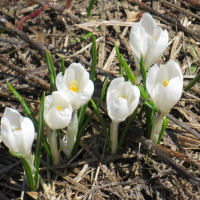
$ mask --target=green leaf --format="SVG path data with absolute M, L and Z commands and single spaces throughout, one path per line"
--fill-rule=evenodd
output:
M 100 114 L 97 106 L 93 100 L 91 99 L 90 99 L 96 114 L 98 118 L 103 129 L 105 133 L 108 147 L 108 153 L 110 156 L 111 152 L 111 143 L 109 133 L 107 131 L 107 127 L 106 127 L 103 119 Z
M 37 140 L 35 154 L 34 166 L 36 170 L 35 173 L 35 181 L 36 187 L 38 186 L 39 176 L 39 170 L 41 155 L 41 149 L 44 135 L 43 131 L 44 127 L 44 104 L 45 94 L 43 91 L 43 95 L 42 95 L 40 104 L 39 109 L 38 125 L 38 129 Z
M 0 34 L 4 33 L 4 32 L 6 28 L 6 26 L 3 26 L 1 30 L 0 29 Z
M 120 141 L 117 148 L 117 153 L 119 153 L 124 140 L 126 134 L 130 126 L 130 125 L 134 118 L 137 113 L 138 107 L 137 105 L 137 107 L 132 114 L 129 119 L 128 123 L 127 123 L 125 128 L 120 139 Z
M 35 185 L 33 175 L 30 164 L 27 161 L 22 155 L 16 152 L 14 152 L 10 150 L 9 149 L 10 154 L 15 157 L 20 158 L 21 161 L 24 169 L 28 185 L 28 186 L 31 191 L 35 191 Z
M 96 38 L 94 35 L 93 39 L 92 48 L 91 47 L 92 59 L 92 65 L 90 73 L 90 78 L 94 83 L 96 73 L 97 59 L 97 55 L 96 42 Z
M 77 150 L 79 143 L 80 140 L 87 126 L 90 122 L 92 118 L 95 113 L 95 111 L 94 109 L 83 125 L 77 135 L 75 144 L 74 145 L 72 152 L 72 157 L 76 155 L 75 154 Z M 97 104 L 97 109 L 101 104 L 105 95 L 105 91 L 108 83 L 108 77 L 107 77 L 103 85 L 102 92 L 101 91 L 101 96 Z
M 86 104 L 79 109 L 78 112 L 78 131 L 81 129 L 82 125 L 85 115 L 88 104 L 89 103 Z
M 191 74 L 193 74 L 196 70 L 198 66 L 196 65 L 192 65 L 190 68 Z
M 194 79 L 190 81 L 190 82 L 184 89 L 185 92 L 189 91 L 196 83 L 197 82 L 199 81 L 200 77 L 200 73 L 198 73 L 195 78 L 192 78 Z
M 159 137 L 157 144 L 160 144 L 160 142 L 164 133 L 165 129 L 166 129 L 168 124 L 168 120 L 166 116 L 166 114 L 163 119 L 162 129 L 160 134 Z
M 65 71 L 64 58 L 62 55 L 61 62 L 61 68 L 62 74 L 64 77 Z
M 121 58 L 124 69 L 126 73 L 126 74 L 130 80 L 130 81 L 134 86 L 136 79 L 136 78 L 132 73 L 128 65 L 124 60 L 121 54 Z M 140 90 L 141 97 L 145 100 L 148 99 L 148 96 L 143 87 L 139 84 L 137 86 Z
M 146 86 L 146 78 L 147 74 L 144 64 L 142 55 L 141 53 L 140 66 L 142 76 L 143 82 L 144 91 L 145 91 L 147 95 L 148 97 L 148 94 Z
M 115 42 L 115 46 L 118 60 L 119 60 L 119 73 L 120 77 L 123 77 L 122 66 L 122 61 L 119 49 L 116 43 Z
M 48 68 L 50 83 L 50 93 L 52 93 L 55 89 L 56 74 L 54 65 L 49 51 L 47 51 L 46 54 L 46 59 Z
M 33 113 L 24 99 L 11 85 L 7 82 L 7 84 L 9 88 L 13 94 L 20 102 L 28 118 L 29 117 L 33 122 L 36 130 L 38 130 L 38 123 L 34 115 L 34 113 Z
M 87 13 L 87 17 L 90 17 L 91 16 L 91 12 L 93 4 L 94 4 L 95 0 L 90 0 L 89 8 L 88 9 Z
M 151 133 L 152 128 L 154 123 L 154 115 L 156 111 L 158 111 L 157 107 L 155 105 L 152 101 L 146 101 L 148 102 L 144 102 L 145 109 L 146 123 L 147 139 L 150 139 Z

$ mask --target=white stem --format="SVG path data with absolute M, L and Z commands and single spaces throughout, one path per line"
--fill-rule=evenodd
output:
M 53 163 L 51 164 L 54 165 L 59 165 L 60 163 L 60 151 L 58 150 L 57 141 L 56 134 L 56 130 L 54 130 L 50 129 L 47 125 L 47 135 L 48 141 L 50 148 L 52 156 Z
M 110 127 L 110 133 L 111 147 L 111 155 L 114 155 L 116 153 L 118 144 L 118 127 L 119 123 L 111 122 Z
M 164 115 L 165 114 L 159 113 L 158 114 L 154 121 L 154 124 L 151 131 L 151 135 L 150 139 L 154 142 L 153 143 L 157 144 L 161 130 L 162 130 L 162 126 Z
M 71 155 L 73 149 L 74 143 L 75 143 L 78 129 L 78 122 L 77 111 L 76 111 L 72 114 L 72 118 L 68 127 L 67 128 L 67 143 L 68 149 Z

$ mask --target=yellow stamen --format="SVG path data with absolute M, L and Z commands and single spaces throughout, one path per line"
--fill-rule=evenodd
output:
M 60 105 L 57 107 L 56 107 L 60 112 L 62 110 L 60 106 Z
M 15 128 L 15 130 L 19 130 L 19 128 Z
M 169 82 L 168 83 L 165 79 L 164 81 L 164 87 L 167 87 Z
M 119 98 L 121 96 L 119 95 L 117 98 Z
M 126 98 L 125 94 L 124 97 L 123 95 L 124 99 Z
M 77 82 L 74 80 L 73 79 L 74 85 L 73 87 L 72 85 L 73 83 L 71 81 L 70 86 L 69 90 L 71 90 L 77 93 L 78 91 Z

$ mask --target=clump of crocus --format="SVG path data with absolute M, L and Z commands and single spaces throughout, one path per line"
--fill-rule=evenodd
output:
M 61 72 L 57 75 L 56 80 L 56 84 L 58 91 L 63 93 L 66 97 L 71 105 L 73 109 L 72 119 L 67 129 L 68 150 L 71 153 L 75 142 L 78 129 L 78 125 L 77 110 L 83 106 L 89 101 L 93 94 L 94 90 L 94 86 L 93 82 L 89 79 L 89 74 L 81 64 L 76 63 L 72 63 L 65 71 L 64 77 Z
M 117 149 L 118 143 L 118 128 L 119 122 L 123 122 L 126 118 L 132 114 L 138 105 L 140 96 L 140 92 L 137 86 L 132 85 L 131 82 L 125 82 L 123 77 L 119 77 L 119 78 L 114 79 L 110 84 L 107 91 L 107 95 L 106 99 L 107 105 L 108 114 L 112 121 L 110 126 L 110 130 L 111 150 L 111 154 L 115 154 Z
M 149 70 L 147 74 L 146 83 L 147 89 L 150 96 L 154 103 L 158 109 L 158 114 L 153 125 L 151 133 L 151 140 L 155 143 L 157 143 L 162 127 L 162 123 L 164 115 L 168 113 L 173 106 L 177 103 L 180 98 L 182 94 L 183 84 L 183 75 L 179 65 L 174 61 L 172 60 L 167 63 L 167 64 L 160 67 L 156 64 L 152 67 Z
M 157 24 L 150 14 L 146 13 L 145 13 L 141 19 L 139 23 L 134 24 L 131 29 L 130 32 L 129 38 L 131 46 L 133 50 L 135 63 L 136 65 L 135 76 L 138 77 L 140 76 L 140 64 L 141 54 L 143 59 L 143 60 L 146 70 L 150 70 L 149 69 L 163 53 L 167 46 L 169 38 L 167 30 L 163 31 L 161 27 L 157 26 Z
M 31 153 L 31 148 L 34 140 L 35 134 L 35 129 L 32 121 L 27 117 L 23 117 L 17 110 L 10 108 L 6 107 L 4 114 L 1 119 L 1 136 L 2 140 L 7 147 L 11 150 L 17 153 L 20 153 L 23 157 L 28 158 Z
M 71 105 L 66 97 L 62 92 L 56 91 L 50 95 L 45 97 L 44 110 L 44 118 L 47 125 L 47 135 L 48 141 L 51 151 L 53 163 L 52 164 L 57 166 L 60 162 L 60 151 L 58 148 L 56 137 L 56 130 L 64 128 L 68 126 L 71 120 L 73 110 Z

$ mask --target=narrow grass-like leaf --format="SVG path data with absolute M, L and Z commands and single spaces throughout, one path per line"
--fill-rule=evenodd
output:
M 166 129 L 168 124 L 168 120 L 166 116 L 166 114 L 163 119 L 163 123 L 161 132 L 159 136 L 159 138 L 157 144 L 160 144 L 160 142 L 164 133 L 165 129 Z
M 93 36 L 93 33 L 91 32 L 88 33 L 78 38 L 80 40 L 84 40 L 85 38 L 89 38 Z M 72 42 L 77 42 L 77 40 L 76 39 L 72 39 Z
M 137 105 L 137 107 L 130 117 L 128 123 L 127 123 L 125 128 L 121 136 L 117 149 L 117 153 L 119 153 L 124 140 L 126 134 L 130 126 L 130 125 L 134 118 L 137 113 L 138 107 Z
M 85 115 L 88 104 L 89 103 L 86 104 L 79 109 L 78 112 L 78 131 L 81 129 Z
M 111 152 L 111 143 L 109 133 L 107 131 L 107 127 L 105 125 L 104 121 L 101 116 L 99 112 L 98 108 L 94 101 L 91 99 L 91 104 L 92 102 L 93 107 L 98 118 L 105 133 L 108 147 L 108 153 L 110 156 Z
M 44 105 L 45 93 L 43 92 L 40 103 L 39 109 L 38 126 L 37 140 L 35 154 L 34 166 L 36 170 L 35 173 L 35 178 L 34 176 L 36 188 L 38 187 L 39 175 L 39 170 L 41 155 L 41 149 L 43 141 L 44 133 L 43 131 L 44 127 Z
M 90 17 L 91 16 L 91 12 L 93 4 L 94 4 L 95 0 L 90 0 L 89 8 L 88 9 L 87 13 L 87 17 Z
M 48 68 L 50 83 L 50 93 L 52 93 L 55 89 L 55 85 L 56 75 L 55 68 L 50 54 L 47 50 L 46 55 L 46 59 Z
M 147 139 L 150 139 L 151 133 L 152 128 L 154 123 L 154 117 L 155 111 L 158 111 L 156 106 L 155 105 L 152 101 L 146 101 L 148 102 L 144 102 L 145 108 L 146 124 L 146 131 L 147 131 L 146 135 Z
M 28 185 L 28 186 L 31 191 L 35 191 L 35 184 L 34 180 L 33 175 L 30 164 L 27 161 L 22 155 L 16 152 L 14 152 L 10 150 L 9 149 L 10 154 L 15 157 L 20 158 L 21 161 L 25 172 L 26 178 Z
M 199 81 L 200 77 L 200 73 L 198 73 L 195 78 L 194 77 L 192 81 L 190 81 L 190 82 L 184 89 L 185 92 L 189 91 L 195 84 L 195 83 Z
M 96 38 L 94 35 L 93 39 L 92 48 L 91 47 L 92 59 L 92 65 L 90 73 L 90 78 L 94 83 L 96 73 L 97 59 L 97 55 L 96 42 Z
M 57 131 L 56 129 L 56 133 L 57 145 L 59 151 L 60 148 L 60 129 L 58 129 Z
M 120 77 L 123 77 L 122 66 L 122 61 L 119 49 L 116 43 L 115 42 L 115 46 L 118 60 L 119 60 L 119 73 Z
M 4 32 L 6 28 L 6 26 L 3 26 L 1 30 L 0 29 L 0 34 L 4 33 Z
M 126 74 L 130 80 L 130 81 L 134 86 L 136 79 L 136 78 L 132 73 L 128 65 L 124 60 L 122 56 L 121 54 L 121 56 L 122 64 L 126 73 Z M 148 96 L 145 91 L 143 87 L 139 84 L 137 86 L 140 90 L 141 97 L 145 100 L 148 99 Z
M 74 145 L 72 152 L 72 157 L 76 155 L 75 154 L 77 150 L 79 143 L 80 140 L 87 126 L 90 122 L 92 118 L 95 113 L 95 111 L 94 109 L 83 125 L 77 135 L 75 144 Z M 105 91 L 108 83 L 108 77 L 107 77 L 103 85 L 102 92 L 101 91 L 101 96 L 97 104 L 97 109 L 101 104 L 105 95 Z
M 38 123 L 34 115 L 34 113 L 33 113 L 24 99 L 11 85 L 7 82 L 7 84 L 9 88 L 13 94 L 20 102 L 28 118 L 29 117 L 31 119 L 34 124 L 36 130 L 38 130 Z
M 144 64 L 142 55 L 141 53 L 140 66 L 142 76 L 143 82 L 144 91 L 145 91 L 147 95 L 148 97 L 148 94 L 146 86 L 146 78 L 147 74 Z
M 65 73 L 64 57 L 62 55 L 61 62 L 61 70 L 63 77 Z

